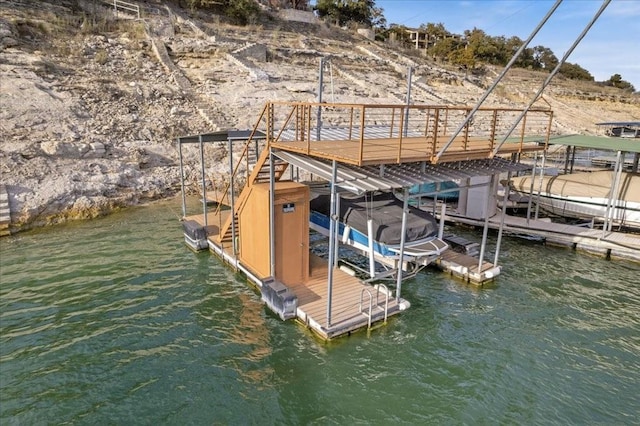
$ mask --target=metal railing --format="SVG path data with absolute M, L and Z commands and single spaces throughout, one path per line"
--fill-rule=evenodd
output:
M 357 153 L 344 160 L 362 166 L 366 161 L 367 148 L 374 144 L 384 142 L 388 158 L 399 163 L 404 162 L 409 142 L 413 151 L 417 145 L 426 159 L 436 163 L 439 159 L 439 151 L 445 147 L 447 153 L 485 152 L 489 158 L 508 128 L 523 110 L 515 108 L 480 108 L 452 144 L 447 145 L 450 137 L 461 122 L 465 121 L 472 108 L 465 106 L 435 105 L 392 105 L 271 102 L 267 109 L 266 126 L 269 141 L 284 149 L 290 147 L 297 152 L 313 155 L 317 142 L 339 141 L 356 143 L 358 147 Z M 549 108 L 529 109 L 506 145 L 519 150 L 534 137 L 537 141 L 548 142 L 553 114 Z
M 140 10 L 140 6 L 133 3 L 120 0 L 101 0 L 106 4 L 113 6 L 114 12 L 117 16 L 118 11 L 120 11 L 131 14 L 135 14 L 137 16 L 137 20 L 141 18 Z

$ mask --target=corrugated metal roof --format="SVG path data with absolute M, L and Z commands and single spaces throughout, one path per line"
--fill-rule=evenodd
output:
M 434 183 L 490 175 L 510 171 L 514 172 L 528 170 L 531 166 L 512 162 L 499 158 L 435 164 L 410 163 L 360 167 L 342 163 L 337 163 L 337 185 L 346 190 L 358 194 L 370 191 L 398 189 L 424 183 Z M 280 150 L 274 150 L 273 154 L 281 159 L 328 181 L 332 179 L 332 164 L 330 160 L 322 159 Z
M 595 149 L 616 151 L 631 152 L 637 153 L 640 152 L 640 139 L 636 138 L 605 137 L 599 136 L 577 135 L 566 135 L 564 136 L 554 136 L 549 139 L 549 144 L 572 146 Z

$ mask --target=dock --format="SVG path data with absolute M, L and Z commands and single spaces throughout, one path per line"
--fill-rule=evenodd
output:
M 326 340 L 351 333 L 359 329 L 368 328 L 377 323 L 386 323 L 388 318 L 405 310 L 410 306 L 408 301 L 394 298 L 385 286 L 369 284 L 337 268 L 333 272 L 333 285 L 335 289 L 331 299 L 331 323 L 327 323 L 328 289 L 327 283 L 328 275 L 328 262 L 318 256 L 310 255 L 310 265 L 309 278 L 286 287 L 297 296 L 296 319 L 320 338 Z M 268 277 L 241 263 L 233 253 L 232 245 L 219 242 L 219 223 L 223 222 L 229 212 L 224 210 L 222 218 L 210 212 L 207 217 L 207 229 L 209 249 L 225 262 L 244 272 L 252 284 L 259 288 Z M 194 221 L 204 227 L 204 215 L 186 216 L 185 221 Z
M 492 185 L 501 173 L 530 169 L 516 160 L 521 153 L 545 150 L 553 113 L 547 108 L 533 108 L 526 111 L 526 136 L 523 122 L 515 132 L 518 136 L 502 138 L 503 122 L 521 111 L 507 108 L 479 108 L 472 123 L 468 121 L 469 107 L 441 106 L 267 102 L 252 131 L 222 131 L 178 138 L 183 206 L 183 226 L 185 242 L 194 250 L 208 249 L 233 268 L 243 273 L 262 292 L 262 299 L 283 321 L 294 318 L 321 338 L 327 340 L 386 323 L 388 318 L 410 308 L 410 302 L 402 298 L 402 282 L 413 273 L 406 267 L 418 246 L 405 247 L 405 238 L 408 234 L 410 188 L 424 183 L 440 183 L 455 179 L 473 181 L 473 188 Z M 395 285 L 373 284 L 377 278 L 370 261 L 369 278 L 362 279 L 340 268 L 340 247 L 347 234 L 339 234 L 339 215 L 337 210 L 342 196 L 369 197 L 378 192 L 400 195 L 404 205 L 396 217 L 400 242 L 381 256 L 389 256 L 385 278 L 395 277 Z M 470 282 L 483 283 L 500 274 L 500 267 L 466 254 L 447 250 L 446 243 L 439 238 L 442 244 L 420 267 L 435 263 L 448 272 Z M 301 174 L 328 186 L 329 251 L 326 259 L 313 255 L 310 245 L 311 188 Z M 200 152 L 202 213 L 187 215 L 183 148 Z M 215 176 L 227 186 L 209 188 L 204 155 L 206 144 L 226 142 L 229 155 L 229 177 Z M 365 256 L 372 256 L 375 240 L 373 231 L 369 231 L 368 246 Z M 240 154 L 233 145 L 241 140 L 246 141 Z M 464 131 L 454 129 L 466 119 Z M 369 228 L 373 220 L 367 212 Z M 483 238 L 481 256 L 486 245 Z
M 607 231 L 541 220 L 528 219 L 524 217 L 505 215 L 503 231 L 509 233 L 539 237 L 544 240 L 546 244 L 553 244 L 566 247 L 611 259 L 621 259 L 635 261 L 640 261 L 640 235 L 629 234 L 623 232 Z M 467 218 L 448 211 L 446 220 L 476 226 L 484 226 L 484 221 Z M 501 215 L 497 214 L 489 219 L 488 226 L 492 229 L 499 229 L 501 221 Z

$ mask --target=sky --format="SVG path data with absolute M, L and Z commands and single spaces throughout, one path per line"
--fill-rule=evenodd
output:
M 491 36 L 518 37 L 525 41 L 557 2 L 553 0 L 375 0 L 376 6 L 382 8 L 388 25 L 393 23 L 415 28 L 428 23 L 442 23 L 449 32 L 461 34 L 476 27 Z M 640 0 L 612 0 L 566 61 L 579 65 L 591 73 L 596 81 L 605 81 L 615 74 L 619 74 L 634 86 L 636 91 L 640 91 Z M 563 57 L 590 22 L 605 2 L 598 0 L 564 0 L 531 42 L 528 47 L 543 46 L 551 49 L 559 60 Z

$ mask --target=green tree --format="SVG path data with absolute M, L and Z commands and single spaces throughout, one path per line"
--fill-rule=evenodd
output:
M 629 82 L 623 80 L 621 75 L 616 73 L 609 78 L 609 80 L 603 82 L 606 86 L 610 86 L 618 88 L 625 90 L 629 90 L 635 92 L 634 86 Z
M 375 7 L 375 0 L 318 0 L 315 8 L 321 18 L 329 20 L 340 26 L 344 25 L 351 22 L 371 27 L 376 26 L 386 26 L 386 20 L 383 14 L 383 9 Z
M 560 68 L 559 73 L 567 78 L 577 80 L 594 81 L 594 78 L 588 71 L 577 64 L 573 64 L 566 61 Z
M 534 69 L 543 69 L 548 71 L 552 70 L 558 65 L 559 61 L 551 49 L 540 45 L 533 48 L 533 53 Z

